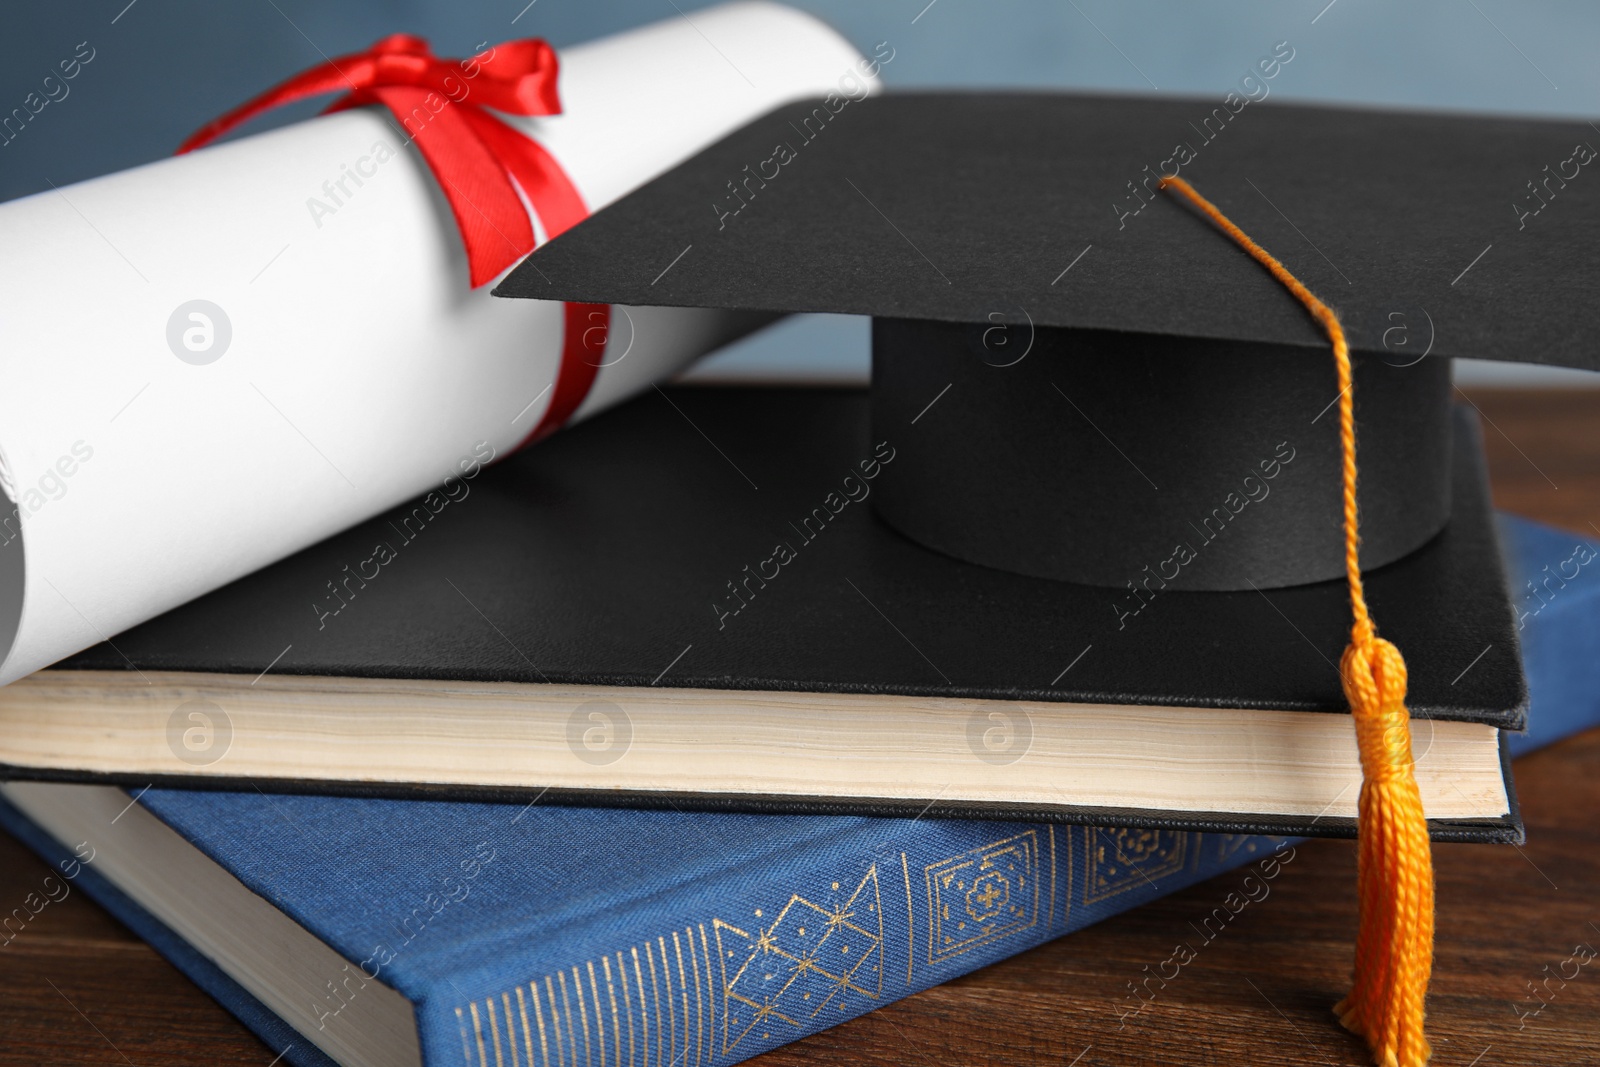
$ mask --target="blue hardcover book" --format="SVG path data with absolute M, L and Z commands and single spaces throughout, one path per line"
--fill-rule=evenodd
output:
M 15 782 L 3 787 L 0 820 L 209 991 L 293 1064 L 397 1064 L 553 1067 L 584 1064 L 728 1065 L 1229 869 L 1250 863 L 1254 884 L 1265 886 L 1294 858 L 1293 842 L 1263 837 L 953 820 L 717 814 L 160 790 L 130 795 L 113 787 Z M 1521 752 L 1600 721 L 1600 580 L 1591 573 L 1600 545 L 1515 518 L 1501 519 L 1532 702 L 1531 731 L 1512 743 Z
M 1507 735 L 1512 756 L 1517 756 L 1600 723 L 1600 610 L 1599 542 L 1502 513 L 1496 521 L 1519 634 L 1530 702 L 1529 727 L 1525 733 Z

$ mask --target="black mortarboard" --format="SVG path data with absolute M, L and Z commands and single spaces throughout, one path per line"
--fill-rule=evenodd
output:
M 1026 574 L 1122 588 L 1156 569 L 1185 591 L 1263 588 L 1328 580 L 1342 574 L 1334 377 L 1318 327 L 1244 254 L 1180 201 L 1157 193 L 1160 175 L 1181 172 L 1340 312 L 1355 354 L 1364 568 L 1395 562 L 1436 535 L 1450 514 L 1450 356 L 1600 367 L 1588 333 L 1599 316 L 1581 289 L 1600 266 L 1600 178 L 1587 175 L 1600 134 L 1583 124 L 1208 101 L 1023 94 L 934 94 L 792 104 L 761 118 L 540 249 L 496 290 L 519 297 L 873 316 L 874 422 L 921 431 L 893 434 L 905 460 L 877 497 L 879 514 L 908 537 L 953 556 Z

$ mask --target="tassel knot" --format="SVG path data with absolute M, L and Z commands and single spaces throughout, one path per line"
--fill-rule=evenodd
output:
M 1423 1030 L 1424 1000 L 1431 971 L 1434 901 L 1430 845 L 1420 794 L 1414 777 L 1408 713 L 1405 707 L 1406 667 L 1399 650 L 1389 641 L 1374 637 L 1353 640 L 1341 659 L 1342 683 L 1354 717 L 1363 775 L 1359 807 L 1358 886 L 1360 919 L 1352 991 L 1335 1009 L 1342 1025 L 1366 1038 L 1380 1067 L 1410 1067 L 1426 1063 L 1430 1052 Z
M 1373 636 L 1364 641 L 1353 640 L 1340 660 L 1343 688 L 1355 720 L 1358 744 L 1365 780 L 1386 779 L 1396 774 L 1410 774 L 1413 762 L 1410 739 L 1409 716 L 1404 706 L 1407 682 L 1407 668 L 1399 649 L 1389 641 Z

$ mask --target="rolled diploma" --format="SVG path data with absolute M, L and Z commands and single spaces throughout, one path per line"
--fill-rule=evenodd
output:
M 562 304 L 493 298 L 488 286 L 470 291 L 464 248 L 436 181 L 387 113 L 363 107 L 0 205 L 0 481 L 16 508 L 0 505 L 0 682 L 7 683 L 431 489 L 488 450 L 501 457 L 525 438 L 548 404 L 564 338 Z M 538 139 L 560 162 L 593 212 L 778 104 L 864 83 L 857 51 L 820 21 L 773 3 L 739 3 L 701 11 L 562 52 L 559 117 L 505 119 Z M 688 309 L 616 309 L 603 364 L 579 418 L 633 395 L 756 324 L 747 317 Z M 232 331 L 226 350 L 209 364 L 185 362 L 169 342 L 169 316 L 195 298 L 220 306 Z M 323 591 L 284 590 L 309 604 Z M 707 189 L 708 205 L 727 190 Z

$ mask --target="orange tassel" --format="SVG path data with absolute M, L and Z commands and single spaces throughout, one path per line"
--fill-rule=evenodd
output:
M 1377 634 L 1365 600 L 1360 570 L 1352 371 L 1347 340 L 1336 314 L 1274 258 L 1181 178 L 1164 178 L 1159 185 L 1183 196 L 1263 266 L 1301 302 L 1329 335 L 1337 368 L 1346 571 L 1353 618 L 1351 641 L 1340 662 L 1343 688 L 1354 718 L 1363 776 L 1359 807 L 1359 924 L 1351 993 L 1334 1008 L 1342 1025 L 1365 1038 L 1379 1067 L 1419 1067 L 1429 1061 L 1430 1049 L 1424 1033 L 1424 1003 L 1433 961 L 1434 887 L 1429 834 L 1413 767 L 1408 712 L 1405 705 L 1407 670 L 1400 651 Z

